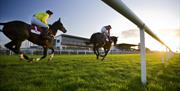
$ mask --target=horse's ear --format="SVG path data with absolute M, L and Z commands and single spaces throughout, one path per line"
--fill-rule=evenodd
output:
M 58 20 L 60 23 L 61 19 L 61 18 L 59 18 Z

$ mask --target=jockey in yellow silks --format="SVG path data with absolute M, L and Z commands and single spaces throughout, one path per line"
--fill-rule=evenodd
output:
M 47 34 L 49 28 L 48 23 L 47 21 L 49 17 L 53 14 L 53 12 L 49 10 L 45 11 L 47 12 L 42 12 L 34 14 L 31 20 L 31 24 L 33 24 L 43 28 L 43 34 Z

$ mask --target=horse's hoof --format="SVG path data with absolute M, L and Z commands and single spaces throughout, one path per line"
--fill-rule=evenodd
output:
M 48 60 L 47 64 L 48 63 L 49 64 L 53 62 L 49 60 Z
M 52 58 L 49 58 L 48 61 L 49 64 L 52 60 Z
M 23 58 L 19 58 L 19 61 L 23 61 L 24 59 Z
M 104 61 L 104 57 L 103 59 L 100 60 L 103 61 Z
M 20 61 L 24 61 L 25 60 L 23 54 L 19 54 L 21 55 L 18 57 L 20 57 Z
M 39 58 L 37 58 L 32 61 L 38 62 L 42 59 Z
M 31 58 L 27 61 L 30 63 L 33 63 L 33 60 L 35 59 Z

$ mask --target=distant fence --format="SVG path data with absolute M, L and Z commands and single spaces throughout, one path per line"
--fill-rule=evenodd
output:
M 55 52 L 55 54 L 65 54 L 70 55 L 77 54 L 75 55 L 82 54 L 86 54 L 84 55 L 89 54 L 93 54 L 95 53 L 91 50 L 62 50 L 56 49 Z M 26 54 L 37 55 L 43 55 L 43 49 L 21 49 L 22 52 Z M 135 54 L 140 52 L 138 51 L 125 51 L 121 50 L 123 51 L 119 50 L 120 51 L 114 50 L 110 50 L 109 54 Z M 13 55 L 14 53 L 13 52 L 9 50 L 4 48 L 0 48 L 0 55 Z M 48 50 L 48 54 L 52 53 L 51 52 L 51 50 Z M 103 53 L 103 50 L 101 50 L 100 53 Z
M 12 55 L 13 53 L 9 50 L 8 49 L 0 48 L 0 55 Z

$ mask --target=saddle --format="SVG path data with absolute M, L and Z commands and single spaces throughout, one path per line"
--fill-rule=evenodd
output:
M 36 34 L 40 35 L 41 38 L 46 39 L 53 39 L 51 38 L 55 36 L 48 30 L 47 34 L 46 32 L 45 32 L 43 27 L 40 27 L 36 25 L 32 24 L 31 27 L 31 32 Z
M 43 28 L 38 26 L 34 24 L 31 25 L 31 30 L 35 30 L 33 31 L 42 33 L 43 32 Z

